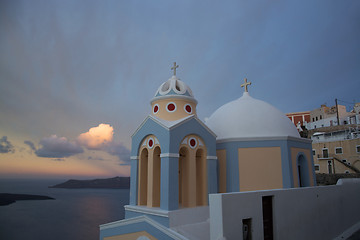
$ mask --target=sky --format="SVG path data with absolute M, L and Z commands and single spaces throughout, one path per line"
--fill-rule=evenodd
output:
M 147 115 L 151 113 L 150 102 L 158 87 L 172 76 L 171 68 L 175 60 L 178 65 L 177 76 L 191 88 L 198 102 L 197 111 L 199 119 L 203 120 L 221 106 L 242 96 L 241 86 L 245 77 L 253 84 L 248 88 L 251 96 L 266 101 L 285 113 L 314 110 L 322 104 L 334 105 L 336 98 L 349 109 L 352 102 L 360 102 L 360 1 L 316 0 L 294 1 L 290 0 L 264 1 L 173 1 L 169 0 L 151 1 L 102 1 L 80 0 L 74 1 L 34 0 L 30 1 L 0 0 L 0 178 L 96 178 L 130 175 L 129 161 L 131 145 L 131 136 Z

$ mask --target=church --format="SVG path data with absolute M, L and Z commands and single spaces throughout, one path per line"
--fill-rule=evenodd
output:
M 131 164 L 130 201 L 125 207 L 125 220 L 100 225 L 100 240 L 106 240 L 135 239 L 133 240 L 163 239 L 257 239 L 255 231 L 257 220 L 249 215 L 239 220 L 237 238 L 226 237 L 224 233 L 225 226 L 220 230 L 214 230 L 220 226 L 217 222 L 232 218 L 231 209 L 226 212 L 222 206 L 217 206 L 224 198 L 235 199 L 247 193 L 254 193 L 295 189 L 305 187 L 314 187 L 316 183 L 312 153 L 311 140 L 300 138 L 298 131 L 289 119 L 280 111 L 268 103 L 251 97 L 248 88 L 252 84 L 245 79 L 243 85 L 244 91 L 241 97 L 220 107 L 204 123 L 199 119 L 196 112 L 197 102 L 190 87 L 176 76 L 178 65 L 174 63 L 172 76 L 159 87 L 150 103 L 151 107 L 150 113 L 132 135 Z M 268 203 L 272 211 L 275 199 L 273 194 Z M 274 236 L 274 231 L 266 232 L 265 226 L 260 233 Z M 273 212 L 270 216 L 272 224 L 266 228 L 274 229 Z M 262 198 L 262 207 L 264 208 L 264 198 Z M 220 195 L 221 200 L 215 200 Z

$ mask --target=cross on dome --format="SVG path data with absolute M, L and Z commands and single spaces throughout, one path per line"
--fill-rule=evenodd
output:
M 176 68 L 180 67 L 178 66 L 180 65 L 176 65 L 176 62 L 174 62 L 174 66 L 170 69 L 174 71 L 174 74 L 172 75 L 176 76 Z
M 251 85 L 251 82 L 247 82 L 247 78 L 244 78 L 244 83 L 240 86 L 245 88 L 245 92 L 248 92 L 248 85 Z

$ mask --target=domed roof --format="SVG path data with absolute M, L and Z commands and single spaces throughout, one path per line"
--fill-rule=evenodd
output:
M 251 97 L 248 92 L 244 92 L 243 96 L 238 99 L 228 103 L 222 106 L 214 112 L 206 122 L 207 126 L 217 134 L 217 140 L 240 138 L 267 137 L 285 137 L 290 136 L 300 138 L 299 134 L 295 126 L 286 116 L 286 115 L 276 108 L 265 102 Z
M 191 89 L 175 75 L 172 76 L 172 77 L 162 84 L 161 85 L 156 92 L 154 97 L 151 101 L 151 103 L 156 100 L 160 99 L 171 98 L 175 97 L 176 98 L 184 98 L 192 101 L 196 103 L 198 102 L 195 99 Z

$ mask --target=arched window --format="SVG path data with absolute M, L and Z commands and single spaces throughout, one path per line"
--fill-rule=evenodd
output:
M 138 205 L 147 205 L 147 198 L 148 178 L 148 150 L 147 148 L 143 148 L 140 154 L 139 161 L 139 173 L 138 184 L 139 182 L 138 189 Z
M 179 181 L 178 179 L 179 185 L 179 205 L 183 207 L 189 206 L 188 205 L 188 201 L 189 195 L 188 191 L 186 191 L 188 188 L 188 181 L 189 175 L 188 171 L 189 159 L 189 152 L 187 148 L 186 147 L 182 147 L 179 152 L 179 177 L 178 175 Z
M 160 157 L 161 151 L 159 146 L 154 147 L 153 155 L 152 178 L 153 176 L 152 185 L 152 202 L 151 207 L 160 207 L 160 186 L 161 166 L 161 162 Z
M 299 187 L 305 187 L 310 186 L 309 172 L 309 168 L 307 162 L 307 160 L 303 154 L 300 154 L 297 158 L 297 168 L 299 183 Z
M 154 135 L 150 135 L 145 138 L 142 143 L 140 149 L 138 177 L 138 205 L 150 207 L 160 207 L 160 188 L 161 160 L 160 158 L 161 150 L 159 142 Z
M 183 139 L 180 145 L 179 154 L 179 205 L 182 207 L 191 207 L 207 205 L 208 201 L 207 194 L 207 169 L 206 148 L 201 138 L 195 135 L 189 135 Z
M 207 194 L 206 189 L 207 191 L 206 182 L 207 184 L 206 177 L 206 157 L 204 154 L 204 150 L 199 148 L 196 152 L 196 196 L 197 206 L 207 205 Z

